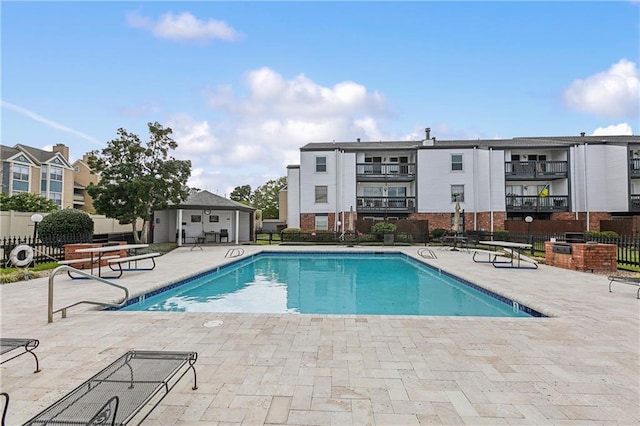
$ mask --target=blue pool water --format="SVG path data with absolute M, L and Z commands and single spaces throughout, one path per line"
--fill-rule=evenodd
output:
M 262 253 L 212 271 L 133 301 L 121 310 L 134 311 L 223 312 L 343 314 L 481 316 L 504 317 L 520 317 L 541 316 L 537 312 L 417 261 L 403 254 L 393 253 L 373 253 L 333 254 L 316 253 Z

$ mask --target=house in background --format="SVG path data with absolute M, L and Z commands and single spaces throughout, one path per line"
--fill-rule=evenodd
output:
M 254 232 L 254 215 L 256 209 L 212 193 L 207 191 L 200 191 L 189 196 L 187 200 L 177 205 L 170 205 L 167 209 L 154 211 L 152 221 L 152 238 L 154 243 L 172 242 L 185 243 L 194 243 L 200 238 L 205 242 L 233 242 L 238 243 L 252 241 Z M 177 237 L 182 234 L 182 238 Z
M 10 196 L 23 192 L 36 194 L 53 201 L 60 208 L 74 208 L 74 170 L 69 161 L 69 148 L 63 144 L 56 144 L 51 151 L 48 151 L 19 144 L 12 147 L 0 145 L 0 156 L 1 160 L 0 171 L 2 178 L 2 192 Z
M 92 183 L 95 184 L 99 183 L 100 176 L 93 171 L 88 165 L 88 154 L 84 154 L 82 160 L 76 160 L 72 165 L 75 173 L 74 178 L 74 193 L 73 198 L 74 204 L 74 208 L 82 210 L 91 213 L 95 213 L 92 199 L 87 192 L 86 188 Z
M 618 217 L 640 216 L 640 136 L 589 136 L 561 137 L 534 137 L 488 140 L 435 140 L 427 127 L 425 139 L 420 141 L 310 143 L 300 148 L 300 164 L 289 166 L 287 174 L 287 226 L 311 230 L 350 231 L 347 227 L 357 219 L 389 220 L 416 219 L 428 220 L 430 228 L 451 229 L 455 204 L 459 203 L 463 211 L 464 230 L 505 230 L 505 222 L 530 216 L 537 220 L 585 220 L 587 230 L 598 231 L 600 221 Z

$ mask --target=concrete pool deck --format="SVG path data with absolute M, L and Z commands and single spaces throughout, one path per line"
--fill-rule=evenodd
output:
M 197 351 L 198 390 L 191 391 L 192 380 L 188 374 L 153 412 L 144 424 L 163 425 L 271 424 L 304 425 L 533 424 L 638 424 L 640 420 L 640 304 L 633 286 L 616 285 L 609 294 L 607 277 L 541 265 L 538 270 L 496 269 L 490 265 L 473 263 L 470 253 L 435 250 L 438 258 L 421 260 L 536 309 L 552 318 L 505 318 L 207 313 L 133 312 L 102 312 L 88 305 L 71 308 L 65 320 L 57 313 L 52 324 L 47 323 L 47 278 L 1 285 L 1 337 L 29 337 L 41 340 L 37 352 L 42 372 L 34 373 L 34 358 L 23 355 L 0 366 L 0 389 L 11 396 L 6 425 L 21 424 L 85 381 L 128 350 L 160 350 Z M 117 281 L 135 295 L 231 261 L 223 256 L 231 246 L 205 246 L 202 251 L 185 246 L 158 258 L 154 271 L 127 272 Z M 80 300 L 116 300 L 122 292 L 91 281 L 69 279 L 65 273 L 56 276 L 54 308 Z M 261 251 L 400 251 L 414 257 L 420 247 L 242 246 L 246 256 Z M 214 321 L 223 321 L 218 327 L 207 327 Z

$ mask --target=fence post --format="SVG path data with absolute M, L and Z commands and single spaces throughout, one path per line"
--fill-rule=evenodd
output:
M 269 245 L 271 245 L 272 241 L 272 231 L 269 231 Z

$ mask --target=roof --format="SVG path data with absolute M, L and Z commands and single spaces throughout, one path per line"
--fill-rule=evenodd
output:
M 300 148 L 301 151 L 331 151 L 337 149 L 353 152 L 360 151 L 371 151 L 429 149 L 460 147 L 503 148 L 556 147 L 567 147 L 578 144 L 618 144 L 622 145 L 635 144 L 640 144 L 640 136 L 634 135 L 616 135 L 612 136 L 570 136 L 548 137 L 517 137 L 510 139 L 479 139 L 457 140 L 441 140 L 417 141 L 390 141 L 368 142 L 329 142 L 309 143 Z
M 11 147 L 0 145 L 0 158 L 5 159 L 10 158 L 19 153 L 22 153 L 29 157 L 34 164 L 41 165 L 57 158 L 63 167 L 71 168 L 69 162 L 61 153 L 53 151 L 48 151 L 24 145 L 20 144 L 17 144 L 13 147 Z
M 174 204 L 168 206 L 168 209 L 195 209 L 230 210 L 236 210 L 248 212 L 252 212 L 257 209 L 243 204 L 220 196 L 205 190 L 190 195 L 187 199 L 181 203 L 176 205 Z

